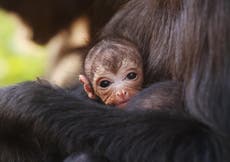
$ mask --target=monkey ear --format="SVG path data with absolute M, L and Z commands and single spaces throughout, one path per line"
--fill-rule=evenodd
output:
M 84 89 L 87 94 L 89 98 L 94 99 L 96 99 L 96 97 L 91 86 L 89 81 L 86 76 L 82 75 L 79 75 L 79 80 L 83 85 Z

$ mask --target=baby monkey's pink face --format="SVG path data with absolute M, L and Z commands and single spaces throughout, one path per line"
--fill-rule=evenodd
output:
M 143 65 L 141 56 L 136 46 L 131 42 L 121 38 L 111 38 L 109 39 L 105 39 L 96 44 L 89 52 L 85 60 L 84 70 L 87 76 L 81 75 L 79 77 L 80 81 L 84 84 L 84 89 L 88 95 L 89 98 L 94 99 L 98 97 L 107 105 L 112 105 L 121 108 L 125 107 L 126 103 L 135 95 L 142 89 L 143 79 Z
M 93 82 L 93 87 L 95 95 L 96 95 L 101 98 L 101 99 L 105 104 L 109 105 L 113 105 L 118 107 L 121 108 L 125 107 L 126 103 L 135 95 L 141 90 L 143 82 L 143 74 L 142 67 L 141 65 L 137 65 L 137 63 L 130 61 L 126 61 L 124 60 L 120 67 L 116 72 L 112 72 L 107 70 L 102 66 L 99 66 L 96 70 L 95 77 L 94 75 Z

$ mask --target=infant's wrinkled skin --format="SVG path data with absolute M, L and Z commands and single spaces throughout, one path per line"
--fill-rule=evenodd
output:
M 143 66 L 142 59 L 138 50 L 136 46 L 131 42 L 122 38 L 108 38 L 100 41 L 90 50 L 86 58 L 85 63 L 85 75 L 80 75 L 79 79 L 83 85 L 86 93 L 87 93 L 89 98 L 94 99 L 99 97 L 104 104 L 109 105 L 115 106 L 119 108 L 124 108 L 129 100 L 134 96 L 142 89 L 143 81 Z
M 121 108 L 125 106 L 128 101 L 141 90 L 143 81 L 143 76 L 142 69 L 139 68 L 135 63 L 131 62 L 128 62 L 130 63 L 126 65 L 122 64 L 122 65 L 116 73 L 106 71 L 102 66 L 99 74 L 99 71 L 97 76 L 96 74 L 94 79 L 93 84 L 94 91 L 97 96 L 100 96 L 101 100 L 107 105 L 114 105 Z M 99 85 L 102 84 L 107 81 L 109 81 L 110 83 L 111 84 L 107 87 L 103 87 Z

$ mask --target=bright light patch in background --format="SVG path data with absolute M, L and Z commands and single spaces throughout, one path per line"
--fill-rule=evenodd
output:
M 30 41 L 31 33 L 19 20 L 15 15 L 9 14 L 1 10 L 0 11 L 0 86 L 8 85 L 27 80 L 34 80 L 35 78 L 43 75 L 45 66 L 45 56 L 47 52 L 45 48 L 34 43 Z

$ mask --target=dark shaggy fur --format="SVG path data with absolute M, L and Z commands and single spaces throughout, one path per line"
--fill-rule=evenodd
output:
M 2 92 L 0 104 L 4 106 L 1 111 L 2 114 L 9 114 L 8 118 L 16 121 L 16 125 L 9 125 L 7 129 L 18 134 L 13 139 L 24 140 L 26 144 L 17 145 L 17 143 L 12 143 L 15 145 L 8 145 L 8 141 L 12 140 L 10 136 L 5 136 L 2 146 L 11 147 L 4 151 L 11 156 L 7 160 L 18 156 L 20 162 L 31 157 L 30 152 L 34 153 L 37 149 L 37 156 L 41 153 L 40 161 L 60 161 L 68 154 L 86 150 L 98 155 L 103 156 L 110 161 L 128 161 L 132 162 L 147 161 L 185 161 L 198 162 L 203 161 L 208 162 L 225 161 L 230 158 L 225 154 L 228 149 L 228 140 L 226 136 L 208 126 L 201 123 L 191 116 L 187 114 L 175 111 L 137 111 L 129 112 L 116 109 L 108 109 L 108 107 L 98 106 L 91 102 L 86 103 L 73 96 L 67 91 L 51 87 L 51 86 L 33 82 L 29 82 L 8 88 Z M 59 155 L 59 160 L 53 158 Z M 29 161 L 36 161 L 37 157 L 32 160 Z M 17 161 L 17 157 L 13 160 Z M 3 134 L 7 133 L 4 130 Z
M 115 15 L 103 30 L 102 37 L 107 35 L 114 34 L 126 37 L 137 44 L 144 60 L 145 78 L 145 85 L 153 84 L 157 81 L 172 80 L 181 81 L 184 93 L 180 97 L 184 104 L 184 112 L 169 109 L 145 111 L 124 111 L 107 107 L 88 101 L 83 100 L 70 92 L 43 83 L 29 82 L 6 88 L 0 91 L 0 117 L 1 121 L 0 130 L 0 146 L 4 148 L 0 153 L 0 159 L 5 162 L 10 161 L 18 162 L 49 161 L 61 161 L 70 154 L 85 152 L 90 152 L 90 156 L 103 157 L 104 161 L 117 162 L 143 162 L 147 161 L 158 162 L 230 162 L 230 122 L 229 118 L 230 112 L 230 48 L 229 44 L 230 40 L 230 0 L 131 0 Z
M 161 82 L 153 84 L 149 87 L 148 88 L 144 88 L 141 92 L 132 98 L 128 103 L 128 108 L 125 109 L 131 111 L 138 110 L 154 110 L 152 109 L 158 110 L 171 109 L 171 110 L 175 109 L 183 111 L 184 106 L 183 99 L 183 88 L 180 82 L 172 81 L 164 81 L 166 82 Z

